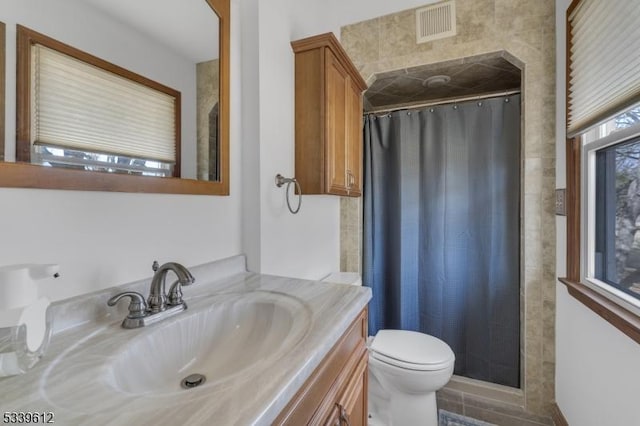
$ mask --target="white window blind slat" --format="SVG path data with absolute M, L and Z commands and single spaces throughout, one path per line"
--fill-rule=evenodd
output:
M 38 44 L 32 46 L 33 119 L 32 143 L 52 145 L 91 152 L 99 152 L 171 162 L 176 162 L 176 101 L 175 97 L 81 61 Z
M 611 111 L 620 111 L 620 105 L 631 105 L 637 103 L 638 96 L 640 95 L 640 92 L 636 91 L 629 91 L 621 94 L 613 101 L 601 104 L 598 109 L 594 109 L 594 114 L 603 117 L 608 117 L 612 115 Z M 589 128 L 593 127 L 589 121 L 585 120 L 585 122 Z M 579 131 L 576 133 L 580 133 L 583 131 Z M 614 116 L 618 113 L 613 113 Z
M 39 121 L 51 117 L 59 117 L 63 118 L 69 115 L 82 115 L 85 120 L 98 122 L 104 120 L 105 116 L 104 111 L 92 111 L 82 110 L 77 106 L 70 104 L 62 104 L 57 100 L 50 101 L 46 99 L 40 99 L 39 101 L 42 106 L 47 108 L 48 110 L 40 114 Z M 165 126 L 163 122 L 157 122 L 152 114 L 141 114 L 139 118 L 142 120 L 148 120 L 141 123 L 131 123 L 130 128 L 135 132 L 139 132 L 154 135 Z M 72 123 L 64 123 L 72 128 L 76 125 Z M 115 114 L 109 114 L 115 119 L 120 118 Z M 81 122 L 76 124 L 85 126 Z M 129 137 L 136 137 L 134 133 Z
M 593 98 L 585 101 L 585 105 L 591 110 L 597 111 L 603 109 L 605 105 L 617 102 L 618 99 L 630 97 L 633 93 L 637 93 L 638 91 L 631 88 L 619 88 L 618 90 L 612 91 L 603 92 L 601 91 L 593 95 Z M 612 93 L 614 96 L 613 98 L 609 98 Z
M 602 6 L 603 2 L 587 2 L 579 4 L 578 7 L 575 8 L 570 17 L 571 21 L 576 23 L 576 25 L 579 25 L 586 15 L 587 16 L 593 14 L 593 9 L 597 7 Z
M 592 31 L 596 35 L 594 39 L 590 40 L 584 40 L 571 47 L 571 53 L 576 61 L 571 63 L 572 69 L 579 69 L 586 66 L 594 66 L 594 59 L 578 53 L 586 49 L 599 52 L 598 62 L 595 62 L 595 65 L 608 64 L 607 59 L 619 57 L 622 51 L 630 52 L 634 46 L 633 43 L 621 43 L 617 34 L 604 28 L 600 31 Z M 638 33 L 638 28 L 635 24 L 640 17 L 640 10 L 629 13 L 623 22 L 616 23 L 628 28 L 626 35 L 629 38 L 636 38 Z
M 573 45 L 571 51 L 575 58 L 575 63 L 571 62 L 572 69 L 579 69 L 582 67 L 593 65 L 593 58 L 586 57 L 585 55 L 575 55 L 576 50 L 580 51 L 587 49 L 599 51 L 599 60 L 598 64 L 608 64 L 607 59 L 619 57 L 621 51 L 629 51 L 633 48 L 633 44 L 625 43 L 619 43 L 618 36 L 616 33 L 610 31 L 605 27 L 598 29 L 593 29 L 584 36 L 593 36 L 588 39 L 584 39 L 578 38 L 577 43 Z M 627 37 L 636 37 L 639 29 L 637 25 L 634 25 L 640 17 L 640 9 L 632 13 L 628 13 L 622 21 L 615 24 L 628 28 Z
M 571 49 L 568 53 L 570 60 L 568 96 L 568 136 L 572 137 L 614 114 L 640 98 L 640 30 L 640 4 L 634 0 L 582 0 L 569 17 Z
M 105 147 L 109 146 L 111 149 L 102 148 L 94 150 L 100 152 L 107 151 L 122 154 L 126 153 L 121 152 L 121 144 L 119 139 L 112 137 L 108 135 L 96 134 L 81 127 L 64 128 L 54 120 L 52 120 L 46 124 L 47 131 L 41 132 L 40 143 L 47 144 L 54 144 L 58 146 L 63 146 L 68 145 L 74 148 L 82 148 L 85 140 L 90 143 L 96 146 L 99 144 Z M 156 151 L 153 143 L 141 138 L 136 138 L 132 142 L 138 142 L 141 149 L 146 149 L 150 154 Z M 58 135 L 62 132 L 67 132 L 65 139 L 61 139 Z M 143 157 L 152 159 L 153 157 Z
M 575 23 L 573 27 L 573 34 L 578 37 L 578 41 L 587 40 L 595 38 L 597 32 L 596 28 L 592 28 L 582 25 L 581 26 L 580 18 L 584 18 L 586 16 L 601 16 L 601 20 L 597 24 L 604 24 L 604 26 L 609 25 L 614 18 L 614 16 L 609 14 L 603 13 L 606 9 L 607 3 L 602 1 L 590 3 L 594 7 L 580 8 L 583 13 L 577 15 Z
M 602 89 L 612 85 L 616 85 L 618 81 L 624 82 L 629 76 L 630 72 L 637 72 L 640 61 L 640 56 L 637 55 L 625 49 L 619 51 L 620 55 L 633 55 L 625 63 L 618 66 L 615 73 L 610 72 L 610 67 L 599 66 L 593 68 L 591 73 L 584 75 L 577 73 L 575 77 L 570 80 L 571 90 L 575 93 L 584 97 L 588 97 L 589 93 L 579 89 L 591 87 L 596 84 L 595 89 Z M 603 60 L 615 61 L 617 56 L 613 56 Z
M 95 95 L 107 93 L 112 93 L 112 95 L 104 100 L 106 102 L 110 100 L 117 101 L 123 89 L 128 93 L 128 96 L 122 97 L 122 100 L 130 102 L 136 101 L 142 104 L 147 104 L 152 106 L 170 108 L 174 98 L 168 95 L 162 94 L 167 98 L 165 102 L 158 103 L 158 96 L 146 96 L 148 93 L 141 92 L 138 87 L 133 87 L 129 85 L 124 87 L 116 85 L 107 80 L 93 80 L 82 75 L 75 74 L 62 69 L 48 68 L 46 73 L 42 73 L 39 77 L 42 83 L 54 85 L 65 85 L 67 89 L 86 92 L 89 95 Z M 83 79 L 83 85 L 78 85 L 70 84 L 69 79 Z M 147 86 L 141 86 L 149 90 L 154 90 L 145 87 Z
M 166 158 L 165 153 L 157 148 L 157 143 L 151 138 L 145 138 L 146 135 L 137 132 L 135 136 L 129 134 L 128 145 L 135 145 L 135 149 L 126 149 L 121 139 L 103 131 L 97 131 L 90 120 L 75 126 L 60 124 L 61 121 L 58 116 L 39 120 L 40 130 L 38 136 L 37 143 L 65 147 L 92 152 L 106 152 L 140 158 L 155 159 L 163 161 L 174 161 Z
M 576 79 L 571 81 L 571 93 L 573 93 L 573 97 L 572 101 L 576 101 L 583 102 L 587 99 L 593 99 L 597 93 L 606 93 L 615 91 L 628 85 L 618 83 L 621 81 L 630 82 L 637 78 L 638 70 L 640 63 L 640 58 L 637 58 L 618 68 L 615 76 L 598 73 L 593 79 Z
M 65 81 L 67 79 L 48 76 L 40 78 L 40 84 L 43 85 L 67 86 L 64 92 L 55 93 L 50 91 L 40 92 L 39 97 L 45 99 L 49 96 L 53 96 L 53 99 L 57 99 L 61 104 L 64 102 L 74 105 L 80 106 L 77 101 L 78 97 L 94 97 L 102 95 L 104 89 L 89 87 L 69 87 Z M 131 107 L 138 107 L 138 113 L 155 116 L 158 110 L 164 114 L 173 113 L 173 103 L 169 103 L 158 105 L 153 99 L 137 98 L 119 98 L 116 94 L 109 97 L 100 99 L 100 104 L 107 108 L 111 108 L 123 116 L 127 111 L 120 108 L 123 103 Z
M 570 90 L 573 95 L 572 102 L 592 102 L 600 96 L 606 96 L 613 92 L 619 92 L 626 91 L 627 85 L 618 84 L 618 81 L 623 81 L 630 82 L 635 79 L 639 79 L 638 72 L 640 68 L 640 57 L 638 57 L 618 69 L 615 77 L 598 74 L 593 80 L 585 79 L 576 79 L 571 81 L 571 88 Z
M 125 87 L 128 92 L 136 92 L 143 95 L 166 97 L 172 97 L 166 94 L 150 88 L 144 85 L 107 71 L 64 54 L 40 45 L 35 45 L 36 51 L 44 52 L 46 56 L 42 58 L 51 72 L 60 72 L 64 75 L 74 75 L 82 79 L 87 83 L 93 83 L 100 87 L 121 90 Z

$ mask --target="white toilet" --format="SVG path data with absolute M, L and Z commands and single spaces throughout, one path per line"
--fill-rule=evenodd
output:
M 455 355 L 449 346 L 438 338 L 419 332 L 400 330 L 381 330 L 374 336 L 369 338 L 369 389 L 368 394 L 369 426 L 438 426 L 438 418 L 435 392 L 447 384 L 453 373 Z M 346 284 L 361 285 L 360 275 L 354 273 L 335 273 L 326 277 L 323 281 Z

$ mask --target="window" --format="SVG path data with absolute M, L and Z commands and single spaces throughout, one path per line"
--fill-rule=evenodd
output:
M 180 93 L 153 81 L 18 25 L 18 110 L 24 112 L 23 122 L 18 125 L 17 159 L 45 166 L 150 176 L 179 176 Z
M 559 279 L 566 285 L 571 295 L 640 344 L 640 234 L 635 231 L 640 228 L 640 75 L 640 56 L 636 54 L 640 48 L 640 32 L 635 24 L 640 18 L 640 8 L 635 0 L 573 0 L 567 10 L 567 74 L 566 78 L 567 122 L 567 277 Z
M 582 135 L 583 152 L 582 167 L 584 171 L 583 182 L 583 216 L 586 220 L 583 232 L 583 239 L 586 243 L 585 263 L 583 267 L 582 282 L 593 285 L 595 289 L 606 291 L 605 295 L 631 310 L 640 312 L 640 156 L 640 107 L 633 107 L 627 111 L 587 132 Z

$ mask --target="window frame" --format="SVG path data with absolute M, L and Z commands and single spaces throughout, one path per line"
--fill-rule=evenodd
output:
M 71 46 L 45 35 L 18 24 L 16 27 L 17 39 L 16 107 L 17 111 L 16 142 L 16 161 L 20 162 L 31 163 L 32 109 L 31 101 L 32 97 L 31 77 L 32 71 L 32 60 L 31 49 L 33 45 L 40 45 L 76 59 L 82 62 L 96 67 L 102 70 L 171 96 L 174 100 L 174 116 L 175 134 L 174 138 L 175 150 L 175 162 L 172 176 L 180 178 L 181 174 L 181 93 L 169 87 Z
M 596 203 L 596 152 L 602 149 L 619 145 L 640 138 L 640 124 L 614 132 L 608 136 L 587 140 L 587 132 L 580 137 L 581 149 L 581 168 L 584 172 L 581 181 L 581 191 L 583 195 L 581 205 L 581 215 L 584 219 L 581 226 L 581 238 L 584 242 L 581 247 L 581 257 L 583 261 L 581 265 L 581 278 L 580 282 L 634 314 L 640 316 L 640 298 L 634 298 L 606 282 L 595 277 L 595 257 L 596 249 L 595 245 L 596 233 L 595 215 Z
M 585 248 L 582 243 L 583 235 L 582 200 L 583 196 L 582 185 L 583 180 L 582 165 L 583 150 L 580 137 L 567 139 L 566 148 L 566 190 L 567 250 L 567 261 L 566 276 L 558 279 L 566 286 L 569 294 L 581 303 L 636 342 L 640 344 L 640 316 L 613 299 L 605 296 L 606 292 L 584 278 L 582 265 L 585 258 Z

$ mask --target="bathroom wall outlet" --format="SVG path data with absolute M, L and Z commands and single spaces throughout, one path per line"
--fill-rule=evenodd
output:
M 555 189 L 555 215 L 566 216 L 566 189 L 562 188 L 563 189 Z

